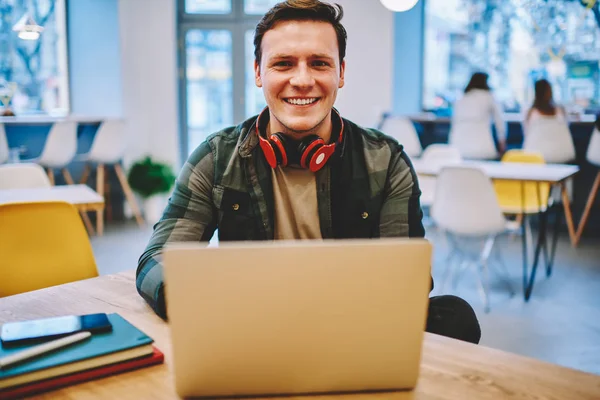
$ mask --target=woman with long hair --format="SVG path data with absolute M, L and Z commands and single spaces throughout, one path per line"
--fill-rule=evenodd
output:
M 454 105 L 450 137 L 450 144 L 457 147 L 464 158 L 485 159 L 494 159 L 498 157 L 498 151 L 502 152 L 505 146 L 506 127 L 501 109 L 494 99 L 488 84 L 488 74 L 481 72 L 476 72 L 472 76 L 464 91 L 464 95 Z M 492 120 L 494 121 L 498 142 L 498 150 L 493 140 L 491 125 Z
M 566 121 L 565 113 L 563 109 L 555 104 L 553 97 L 552 85 L 545 79 L 541 79 L 535 82 L 535 97 L 532 106 L 528 112 L 526 118 L 526 124 L 542 117 L 555 117 Z
M 575 160 L 575 150 L 565 111 L 554 102 L 551 84 L 546 79 L 542 79 L 535 82 L 535 97 L 533 103 L 526 116 L 523 127 L 524 140 L 523 145 L 524 150 L 540 153 L 548 163 L 567 163 Z

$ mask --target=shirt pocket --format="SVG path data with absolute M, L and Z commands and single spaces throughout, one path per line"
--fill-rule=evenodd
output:
M 213 197 L 218 213 L 218 228 L 219 240 L 228 241 L 236 241 L 253 240 L 254 236 L 254 216 L 251 205 L 251 198 L 249 193 L 235 190 L 224 187 L 218 186 L 213 189 Z

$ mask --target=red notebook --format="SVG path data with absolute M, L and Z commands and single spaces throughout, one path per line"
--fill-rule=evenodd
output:
M 19 399 L 23 397 L 87 381 L 144 367 L 163 363 L 164 359 L 164 354 L 154 346 L 152 355 L 145 357 L 119 363 L 113 364 L 98 368 L 79 372 L 29 384 L 0 391 L 0 399 L 4 400 L 13 399 Z

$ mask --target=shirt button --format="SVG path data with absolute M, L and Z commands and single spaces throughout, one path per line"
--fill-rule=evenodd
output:
M 367 213 L 366 211 L 361 214 L 362 219 L 367 219 L 369 215 L 368 212 Z
M 232 209 L 235 211 L 239 210 L 239 206 L 240 208 L 239 204 L 236 203 L 232 205 Z

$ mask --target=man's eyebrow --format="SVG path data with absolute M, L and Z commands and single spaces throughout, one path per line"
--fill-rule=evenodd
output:
M 335 59 L 331 56 L 327 54 L 321 53 L 317 53 L 319 54 L 314 54 L 310 57 L 312 58 L 327 59 L 331 60 Z
M 278 53 L 280 54 L 275 54 L 269 57 L 269 59 L 292 59 L 296 57 L 282 53 Z

